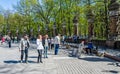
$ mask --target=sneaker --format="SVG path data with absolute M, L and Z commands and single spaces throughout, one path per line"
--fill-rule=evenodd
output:
M 44 63 L 42 61 L 39 62 Z
M 21 61 L 20 59 L 20 63 L 23 63 L 22 59 Z
M 28 62 L 29 61 L 24 62 L 27 64 Z

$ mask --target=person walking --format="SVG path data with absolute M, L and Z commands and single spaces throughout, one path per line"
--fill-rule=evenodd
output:
M 42 41 L 42 36 L 40 35 L 38 35 L 38 37 L 36 41 L 37 45 L 38 56 L 37 61 L 39 64 L 40 62 L 43 63 L 42 60 L 42 52 L 44 49 Z
M 1 44 L 3 44 L 5 42 L 5 38 L 3 37 L 2 36 Z
M 55 55 L 57 55 L 59 50 L 60 40 L 60 34 L 58 34 L 55 38 Z
M 48 39 L 48 35 L 45 35 L 45 39 L 43 40 L 44 52 L 44 58 L 48 58 L 48 52 L 49 44 Z
M 9 48 L 11 48 L 11 37 L 9 35 L 7 39 L 8 41 Z
M 21 39 L 19 47 L 19 51 L 21 52 L 21 59 L 20 61 L 22 64 L 24 55 L 25 53 L 25 63 L 28 63 L 28 50 L 30 46 L 30 43 L 28 38 L 26 34 L 23 39 L 22 37 Z

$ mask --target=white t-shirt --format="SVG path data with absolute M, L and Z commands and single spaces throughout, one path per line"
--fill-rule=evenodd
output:
M 39 39 L 38 38 L 36 42 L 37 44 L 37 49 L 39 50 L 43 50 L 44 48 L 41 40 Z
M 55 44 L 60 44 L 60 38 L 61 37 L 57 36 L 55 38 Z
M 45 46 L 48 46 L 48 41 L 49 40 L 45 39 Z

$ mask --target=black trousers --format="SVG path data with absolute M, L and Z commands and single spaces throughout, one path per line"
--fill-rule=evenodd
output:
M 25 55 L 25 62 L 29 61 L 28 60 L 28 48 L 25 48 L 25 50 L 21 50 L 21 61 L 23 61 L 24 53 Z
M 9 46 L 10 49 L 11 47 L 11 42 L 8 42 Z
M 42 50 L 38 50 L 38 57 L 37 62 L 39 62 L 37 63 L 42 62 Z
M 92 49 L 90 48 L 85 48 L 87 54 L 90 53 L 92 53 Z

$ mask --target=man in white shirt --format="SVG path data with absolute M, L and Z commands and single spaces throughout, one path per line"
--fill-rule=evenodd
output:
M 60 34 L 58 34 L 55 38 L 55 55 L 59 54 L 58 53 L 60 42 Z

